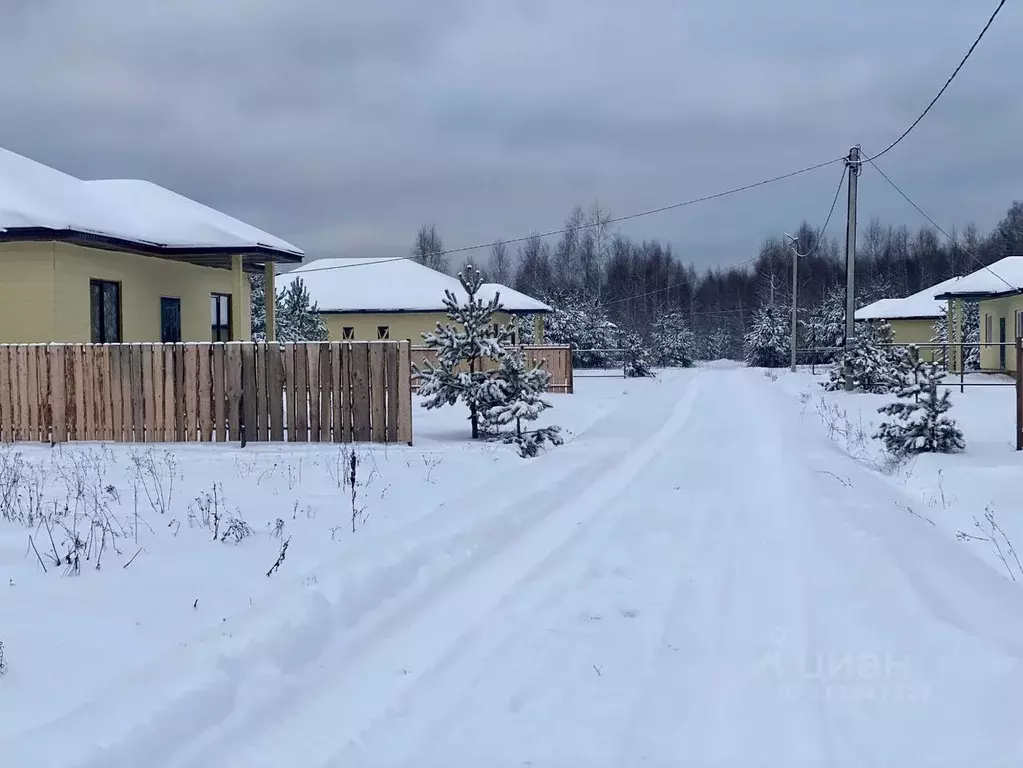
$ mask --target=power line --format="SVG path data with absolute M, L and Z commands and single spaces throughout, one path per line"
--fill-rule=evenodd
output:
M 841 193 L 847 170 L 847 166 L 843 166 L 843 171 L 840 177 L 837 188 L 824 224 L 818 231 L 813 249 L 806 254 L 799 254 L 800 257 L 805 258 L 815 255 L 823 242 L 822 238 L 829 224 Z
M 448 255 L 490 248 L 500 243 L 506 244 L 514 244 L 537 238 L 544 238 L 622 222 L 669 211 L 720 198 L 767 185 L 813 171 L 845 160 L 845 157 L 839 157 L 766 179 L 680 202 L 621 216 L 587 223 L 577 226 L 540 232 L 505 240 L 500 240 L 439 251 L 436 255 Z M 352 268 L 374 264 L 410 260 L 413 256 L 403 256 L 377 259 L 367 262 L 363 261 L 351 264 L 339 264 L 322 267 L 313 267 L 301 270 L 301 275 L 322 271 L 329 271 Z
M 846 173 L 847 167 L 843 165 L 843 170 L 827 216 L 823 225 L 818 231 L 814 248 L 803 257 L 813 256 L 819 248 L 824 233 L 831 219 L 841 192 Z M 643 293 L 618 299 L 608 302 L 604 302 L 604 306 L 612 305 L 650 296 L 666 291 L 695 284 L 693 280 L 686 280 Z M 730 270 L 739 268 L 758 261 L 761 256 L 759 255 L 741 262 L 723 267 Z
M 869 158 L 868 161 L 890 186 L 914 208 L 933 226 L 951 242 L 954 242 L 953 238 L 930 216 L 915 202 L 875 163 L 873 158 Z M 1012 284 L 985 264 L 971 251 L 967 248 L 960 246 L 964 252 L 972 258 L 981 268 L 986 270 L 1008 286 L 1012 290 L 1017 290 L 1017 286 Z
M 861 162 L 870 162 L 884 155 L 905 139 L 914 128 L 918 125 L 934 106 L 951 84 L 979 44 L 999 13 L 1005 5 L 1006 0 L 1000 1 L 985 25 L 958 65 L 938 92 L 924 110 L 899 137 L 878 154 L 872 156 Z

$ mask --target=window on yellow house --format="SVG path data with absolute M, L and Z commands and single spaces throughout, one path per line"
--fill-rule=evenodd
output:
M 389 333 L 389 326 L 378 326 L 377 330 L 378 334 L 377 338 L 380 340 L 385 340 L 390 338 Z
M 993 315 L 988 312 L 985 316 L 984 327 L 985 325 L 985 341 L 989 343 L 993 342 Z
M 354 340 L 355 336 L 354 327 L 348 326 L 342 328 L 342 340 Z

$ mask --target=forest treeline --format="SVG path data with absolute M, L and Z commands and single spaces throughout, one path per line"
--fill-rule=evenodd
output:
M 683 315 L 699 344 L 713 339 L 714 355 L 742 358 L 744 340 L 759 309 L 773 302 L 787 307 L 791 300 L 791 249 L 781 238 L 766 238 L 757 254 L 736 254 L 736 262 L 749 258 L 747 265 L 698 271 L 669 245 L 656 240 L 635 241 L 619 233 L 610 222 L 611 214 L 595 204 L 588 209 L 575 207 L 564 222 L 565 232 L 553 241 L 535 235 L 512 247 L 499 242 L 486 257 L 476 257 L 474 262 L 485 271 L 488 280 L 505 284 L 559 307 L 592 314 L 595 327 L 609 320 L 619 329 L 648 338 L 658 320 L 677 313 Z M 974 226 L 949 231 L 950 239 L 928 226 L 913 230 L 905 224 L 891 224 L 874 219 L 859 228 L 856 266 L 858 307 L 879 299 L 904 297 L 950 277 L 969 273 L 1009 255 L 1023 255 L 1023 203 L 1014 202 L 992 232 L 982 233 Z M 804 254 L 799 267 L 799 302 L 807 318 L 845 289 L 844 248 L 836 238 L 818 237 L 814 228 L 806 221 L 795 230 L 797 249 Z M 424 225 L 416 237 L 411 257 L 441 271 L 456 272 L 463 264 L 452 264 L 443 252 L 443 242 L 434 225 Z

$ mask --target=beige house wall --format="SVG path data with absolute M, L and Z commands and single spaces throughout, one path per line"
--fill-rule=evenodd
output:
M 25 243 L 0 243 L 0 343 L 40 343 L 55 340 L 55 253 L 54 242 L 29 242 Z
M 344 328 L 352 328 L 353 336 L 346 340 L 366 341 L 376 340 L 380 338 L 378 331 L 381 327 L 388 328 L 388 338 L 395 340 L 410 340 L 414 346 L 423 343 L 423 333 L 435 331 L 438 322 L 445 323 L 450 322 L 445 312 L 438 311 L 430 313 L 325 313 L 321 314 L 329 334 L 329 341 L 345 341 Z M 506 313 L 495 313 L 493 319 L 495 323 L 506 324 L 512 322 L 512 316 Z
M 40 342 L 91 342 L 90 279 L 118 282 L 121 287 L 121 336 L 123 342 L 159 342 L 161 338 L 161 297 L 180 298 L 182 341 L 211 341 L 211 292 L 229 294 L 238 309 L 233 330 L 235 340 L 250 339 L 251 301 L 248 279 L 237 280 L 230 270 L 199 266 L 172 260 L 93 248 L 58 242 L 0 244 L 0 341 L 11 343 Z
M 987 371 L 1005 371 L 1013 374 L 1016 369 L 1016 356 L 1014 343 L 1023 323 L 1020 319 L 1023 315 L 1023 296 L 1010 296 L 1002 298 L 988 300 L 979 302 L 981 349 L 981 369 Z M 1005 323 L 1005 339 L 1008 343 L 1005 348 L 1004 367 L 999 346 L 987 346 L 1000 341 L 1000 322 L 1003 318 Z

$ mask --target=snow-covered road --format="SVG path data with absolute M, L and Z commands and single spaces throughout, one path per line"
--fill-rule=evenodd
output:
M 221 658 L 215 687 L 189 691 L 140 715 L 141 702 L 161 702 L 161 683 L 114 690 L 90 712 L 82 711 L 12 745 L 2 765 L 189 768 L 288 766 L 296 768 L 568 766 L 786 766 L 1022 766 L 1023 592 L 932 526 L 900 509 L 898 492 L 801 421 L 798 405 L 755 370 L 711 367 L 676 378 L 598 421 L 577 441 L 513 471 L 503 492 L 465 494 L 506 513 L 486 515 L 466 505 L 407 551 L 408 559 L 443 552 L 442 561 L 380 591 L 380 602 L 357 613 L 320 583 L 323 633 L 313 643 L 271 642 L 269 651 Z M 92 728 L 97 752 L 81 743 Z M 308 648 L 307 658 L 284 658 L 299 648 Z

